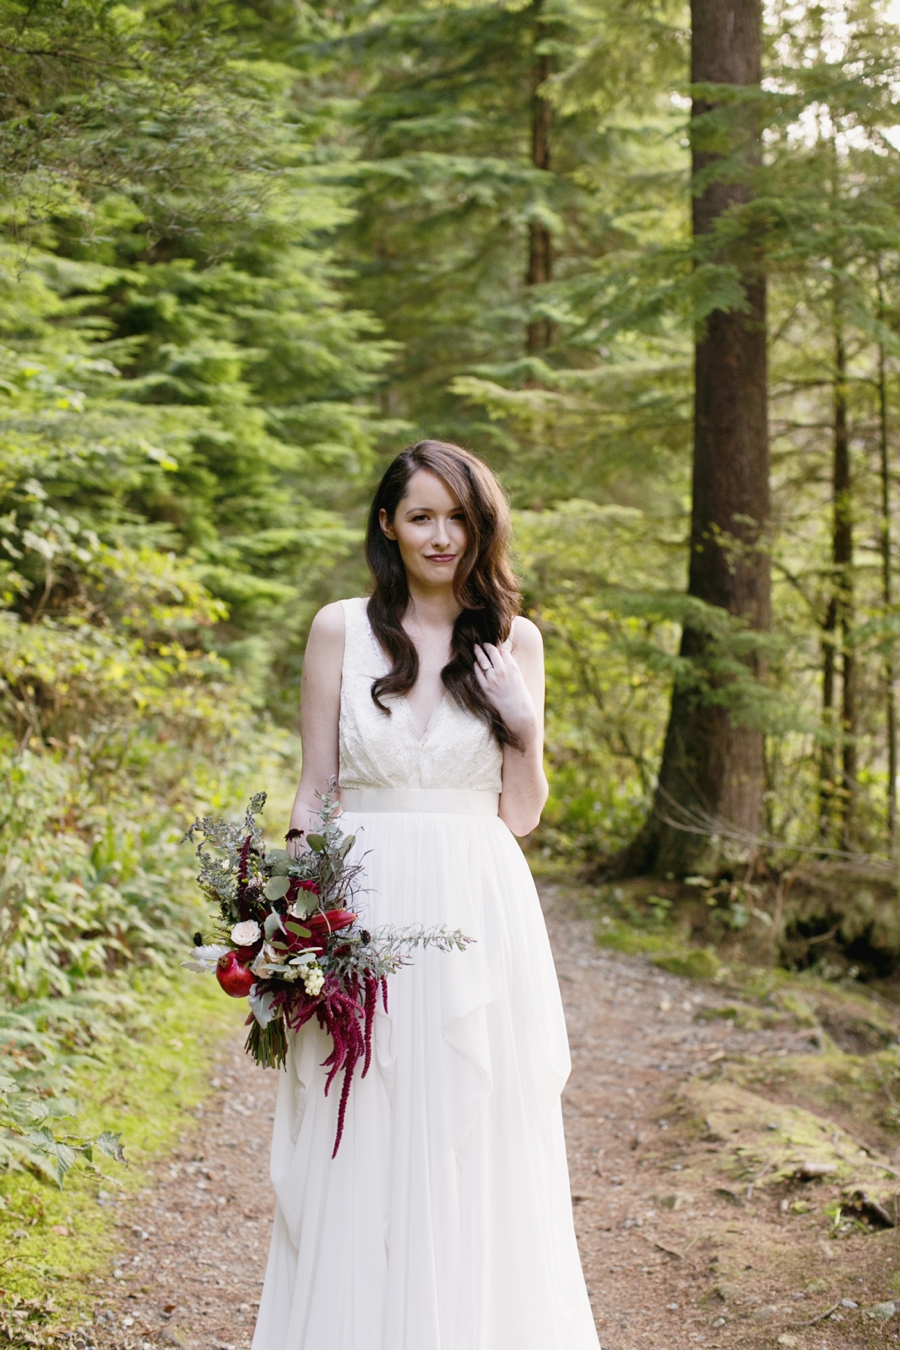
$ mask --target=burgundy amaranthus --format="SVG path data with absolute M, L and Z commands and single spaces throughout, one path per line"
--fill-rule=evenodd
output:
M 381 984 L 384 1007 L 386 1011 L 386 980 L 367 974 L 363 978 L 364 997 L 362 1004 L 359 999 L 359 983 L 355 976 L 342 981 L 329 973 L 320 996 L 284 1004 L 284 1020 L 292 1031 L 299 1031 L 315 1014 L 320 1025 L 332 1038 L 333 1050 L 321 1065 L 329 1068 L 325 1086 L 326 1096 L 339 1072 L 344 1072 L 339 1105 L 336 1135 L 332 1156 L 336 1156 L 342 1138 L 348 1097 L 355 1068 L 361 1057 L 364 1061 L 362 1077 L 366 1076 L 371 1064 L 373 1025 L 378 991 Z

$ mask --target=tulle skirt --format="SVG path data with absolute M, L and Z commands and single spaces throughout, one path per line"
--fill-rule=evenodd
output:
M 253 1349 L 586 1349 L 599 1347 L 574 1235 L 560 1097 L 570 1066 L 563 1012 L 546 930 L 530 871 L 513 836 L 499 818 L 456 813 L 344 812 L 342 826 L 358 835 L 354 855 L 365 860 L 364 890 L 356 900 L 365 925 L 458 927 L 475 941 L 463 952 L 416 951 L 412 963 L 389 980 L 389 1013 L 377 1013 L 372 1064 L 364 1080 L 357 1069 L 350 1095 L 342 1144 L 332 1160 L 341 1079 L 325 1098 L 323 1062 L 331 1042 L 314 1021 L 293 1038 L 278 1092 L 270 1166 L 277 1202 L 272 1241 Z

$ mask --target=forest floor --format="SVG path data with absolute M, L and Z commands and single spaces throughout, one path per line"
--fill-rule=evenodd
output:
M 900 1230 L 879 1226 L 877 1206 L 893 1221 L 900 1170 L 886 1137 L 862 1136 L 852 1105 L 872 1098 L 856 1059 L 839 1051 L 801 1003 L 797 1019 L 765 1002 L 723 1000 L 722 983 L 676 977 L 643 957 L 595 946 L 592 921 L 573 890 L 551 882 L 541 886 L 569 1024 L 574 1069 L 564 1099 L 576 1225 L 600 1339 L 605 1348 L 899 1348 L 900 1337 Z M 120 1246 L 115 1271 L 93 1281 L 93 1319 L 72 1333 L 66 1347 L 215 1349 L 249 1347 L 264 1272 L 272 1207 L 267 1155 L 277 1074 L 253 1067 L 235 1036 L 223 1044 L 208 1098 L 196 1111 L 196 1124 L 139 1193 L 112 1200 Z M 848 1092 L 836 1095 L 827 1087 L 840 1083 Z

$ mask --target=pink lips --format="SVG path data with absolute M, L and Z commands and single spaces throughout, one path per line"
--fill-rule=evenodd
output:
M 441 563 L 448 562 L 452 562 L 456 556 L 453 554 L 447 554 L 445 555 L 434 555 L 426 556 L 433 562 Z

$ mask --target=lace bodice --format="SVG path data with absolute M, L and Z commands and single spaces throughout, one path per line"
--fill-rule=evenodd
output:
M 364 597 L 344 600 L 345 635 L 340 714 L 340 785 L 342 789 L 383 788 L 475 789 L 499 792 L 501 788 L 502 752 L 486 724 L 446 695 L 423 733 L 417 725 L 405 697 L 384 697 L 391 714 L 380 712 L 371 698 L 371 683 L 389 670 L 389 663 L 370 627 Z

